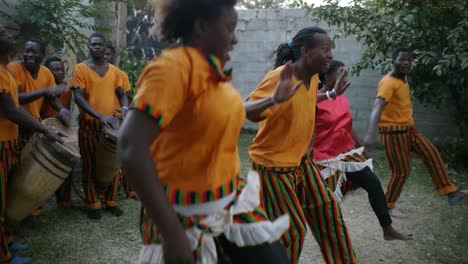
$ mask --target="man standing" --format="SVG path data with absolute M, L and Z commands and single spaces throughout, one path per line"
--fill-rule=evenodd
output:
M 88 209 L 88 217 L 92 219 L 101 219 L 101 205 L 97 191 L 96 180 L 96 143 L 104 125 L 115 128 L 118 121 L 113 115 L 117 106 L 116 97 L 121 107 L 121 112 L 125 114 L 128 110 L 128 99 L 122 86 L 120 70 L 106 61 L 104 57 L 106 48 L 106 41 L 104 35 L 97 33 L 93 33 L 88 40 L 90 58 L 76 66 L 71 82 L 71 86 L 74 91 L 75 101 L 81 110 L 80 118 L 79 139 L 80 151 L 83 162 L 83 186 Z M 117 206 L 116 201 L 112 199 L 112 191 L 109 191 L 110 186 L 97 186 L 106 188 L 106 202 L 107 208 L 114 216 L 119 216 L 123 213 Z
M 70 111 L 72 96 L 72 92 L 69 87 L 64 81 L 65 77 L 65 69 L 64 65 L 62 61 L 59 57 L 51 57 L 46 60 L 45 65 L 52 73 L 54 77 L 56 85 L 60 85 L 64 84 L 67 85 L 66 89 L 62 95 L 57 97 L 64 108 Z M 71 187 L 72 179 L 70 175 L 59 188 L 56 192 L 57 206 L 59 208 L 72 208 L 71 191 Z M 49 102 L 44 102 L 41 111 L 41 117 L 42 119 L 53 117 L 58 118 L 60 114 Z
M 118 192 L 119 182 L 121 186 L 122 186 L 127 197 L 132 198 L 136 198 L 136 193 L 133 189 L 126 177 L 120 169 L 118 175 L 115 177 L 113 185 L 113 192 L 112 194 L 114 198 Z M 105 58 L 108 63 L 115 65 L 115 49 L 112 45 L 108 44 L 106 47 Z M 122 82 L 122 87 L 128 95 L 131 91 L 131 86 L 128 75 L 124 71 L 120 70 Z M 116 102 L 117 107 L 119 102 Z
M 429 171 L 437 190 L 438 195 L 447 196 L 449 205 L 458 205 L 468 198 L 468 191 L 459 191 L 448 174 L 448 170 L 437 149 L 415 127 L 410 90 L 407 78 L 412 65 L 412 59 L 410 50 L 406 48 L 397 48 L 392 55 L 393 70 L 381 80 L 379 84 L 377 98 L 370 119 L 369 127 L 365 141 L 366 150 L 372 154 L 376 141 L 375 134 L 379 133 L 381 141 L 385 147 L 387 156 L 392 172 L 386 195 L 388 206 L 395 218 L 403 215 L 395 209 L 396 203 L 401 193 L 404 184 L 410 173 L 410 152 L 415 151 L 420 157 Z
M 12 36 L 0 24 L 0 88 L 0 127 L 0 186 L 2 186 L 0 194 L 0 203 L 4 206 L 0 206 L 0 263 L 17 264 L 28 264 L 32 262 L 30 258 L 16 256 L 11 254 L 19 251 L 23 251 L 28 249 L 27 245 L 22 245 L 14 242 L 11 234 L 5 230 L 6 216 L 6 210 L 7 188 L 8 180 L 11 176 L 19 160 L 18 125 L 33 131 L 41 132 L 48 138 L 54 141 L 63 142 L 58 133 L 46 127 L 32 117 L 25 111 L 19 105 L 18 87 L 14 78 L 7 70 L 5 66 L 8 61 L 8 55 L 14 48 L 15 42 Z
M 40 120 L 40 111 L 45 98 L 59 113 L 59 119 L 67 125 L 70 121 L 70 115 L 67 109 L 63 107 L 57 97 L 64 92 L 66 85 L 62 84 L 57 86 L 53 76 L 49 69 L 41 65 L 46 53 L 46 45 L 41 41 L 37 39 L 31 39 L 25 43 L 24 49 L 23 60 L 12 62 L 7 65 L 7 69 L 15 79 L 19 87 L 19 103 L 24 106 L 24 109 L 37 120 Z M 19 142 L 22 149 L 34 132 L 26 128 L 20 127 Z M 32 213 L 33 216 L 38 216 L 44 213 L 41 207 L 36 209 Z

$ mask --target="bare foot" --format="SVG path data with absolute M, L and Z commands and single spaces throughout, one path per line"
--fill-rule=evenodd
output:
M 401 211 L 396 208 L 391 208 L 393 209 L 389 209 L 389 212 L 392 218 L 404 218 L 405 216 Z
M 390 225 L 388 226 L 383 228 L 384 234 L 384 240 L 388 240 L 386 241 L 393 240 L 401 240 L 406 241 L 411 240 L 415 240 L 415 238 L 412 234 L 406 235 L 404 235 L 398 232 Z

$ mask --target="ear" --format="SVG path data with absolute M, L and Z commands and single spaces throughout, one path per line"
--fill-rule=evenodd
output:
M 207 21 L 199 18 L 195 20 L 193 28 L 193 33 L 198 36 L 204 34 L 207 30 L 207 25 L 208 27 Z
M 303 57 L 310 57 L 311 53 L 311 49 L 304 46 L 302 46 L 301 49 L 301 53 Z

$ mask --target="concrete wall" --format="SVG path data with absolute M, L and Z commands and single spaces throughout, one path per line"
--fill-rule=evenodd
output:
M 237 35 L 239 42 L 232 55 L 231 65 L 234 69 L 234 84 L 244 97 L 259 83 L 267 72 L 272 69 L 274 61 L 273 52 L 279 44 L 289 41 L 301 28 L 309 26 L 319 26 L 327 30 L 332 35 L 336 33 L 334 29 L 322 23 L 318 24 L 312 21 L 304 10 L 283 9 L 281 10 L 239 10 L 239 22 L 237 28 Z M 350 100 L 354 118 L 354 126 L 361 132 L 366 131 L 370 113 L 376 94 L 378 82 L 382 76 L 378 71 L 369 71 L 361 72 L 359 77 L 351 76 L 352 84 L 347 93 Z M 428 109 L 414 102 L 415 106 L 414 118 L 419 129 L 430 138 L 439 138 L 458 134 L 452 127 L 453 122 L 447 109 Z M 349 66 L 355 64 L 359 60 L 362 48 L 353 37 L 339 39 L 333 52 L 334 58 L 342 61 Z

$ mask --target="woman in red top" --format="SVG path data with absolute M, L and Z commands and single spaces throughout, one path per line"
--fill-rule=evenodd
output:
M 314 159 L 321 168 L 321 175 L 339 200 L 349 190 L 361 187 L 368 192 L 369 201 L 383 229 L 384 237 L 385 240 L 409 240 L 414 238 L 399 233 L 391 226 L 392 222 L 386 202 L 385 195 L 378 177 L 372 172 L 372 159 L 366 159 L 364 155 L 364 149 L 361 144 L 359 139 L 354 132 L 352 126 L 352 115 L 348 99 L 343 93 L 334 99 L 322 101 L 317 104 L 316 127 L 316 136 L 313 148 L 313 155 Z M 333 88 L 337 79 L 337 73 L 340 68 L 345 67 L 343 63 L 339 61 L 333 61 L 327 73 L 320 78 L 323 85 L 320 92 L 325 93 Z

